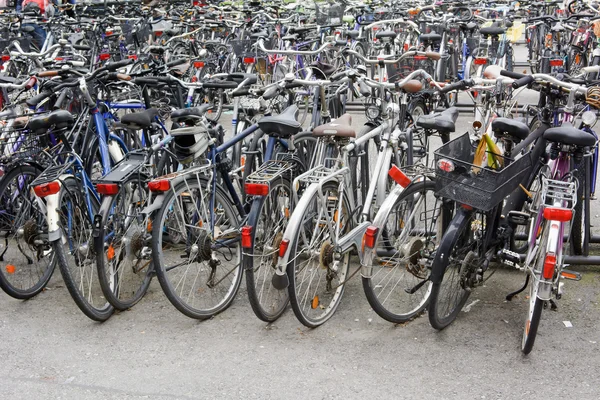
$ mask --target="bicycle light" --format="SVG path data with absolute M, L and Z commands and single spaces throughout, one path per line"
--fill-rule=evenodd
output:
M 437 167 L 441 170 L 449 173 L 454 171 L 455 167 L 453 162 L 447 159 L 439 159 L 437 163 Z
M 252 226 L 247 225 L 242 227 L 241 232 L 241 241 L 242 247 L 247 249 L 252 247 L 252 236 L 251 238 L 252 232 Z
M 583 124 L 591 127 L 592 126 L 597 122 L 597 117 L 595 113 L 591 111 L 588 110 L 583 113 L 581 117 L 582 118 L 582 122 Z
M 253 183 L 245 183 L 245 191 L 247 195 L 254 196 L 266 196 L 269 192 L 269 185 L 267 184 L 259 183 L 257 184 Z
M 543 215 L 546 220 L 549 220 L 563 222 L 567 222 L 571 220 L 573 213 L 571 209 L 562 208 L 556 207 L 545 207 L 543 213 Z
M 369 226 L 366 230 L 364 235 L 363 238 L 363 247 L 371 248 L 371 249 L 375 247 L 376 240 L 379 229 L 380 228 L 378 228 L 374 226 Z
M 96 189 L 99 194 L 104 195 L 111 196 L 116 195 L 119 191 L 119 187 L 118 185 L 113 183 L 109 184 L 100 184 L 100 183 L 96 185 Z
M 412 181 L 409 177 L 404 174 L 396 165 L 393 165 L 389 171 L 388 173 L 391 178 L 397 183 L 404 188 L 406 188 Z
M 289 246 L 289 239 L 283 239 L 280 244 L 279 251 L 279 257 L 284 257 L 285 253 L 286 253 Z
M 170 189 L 170 181 L 168 180 L 158 180 L 156 181 L 152 181 L 148 183 L 148 187 L 151 192 L 164 192 Z
M 59 192 L 60 190 L 60 186 L 59 182 L 55 181 L 43 184 L 34 187 L 34 191 L 36 195 L 37 196 L 41 198 L 55 194 Z

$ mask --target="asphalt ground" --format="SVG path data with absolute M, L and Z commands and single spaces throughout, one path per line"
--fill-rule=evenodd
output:
M 335 316 L 323 326 L 312 330 L 299 325 L 290 309 L 275 323 L 265 324 L 255 317 L 248 303 L 245 283 L 228 310 L 203 323 L 189 319 L 172 307 L 155 280 L 144 299 L 130 311 L 118 313 L 102 324 L 92 322 L 81 313 L 70 297 L 57 270 L 46 291 L 28 301 L 19 301 L 0 293 L 0 399 L 207 399 L 224 398 L 257 399 L 356 399 L 360 398 L 453 399 L 598 399 L 600 395 L 600 279 L 600 267 L 579 267 L 584 276 L 580 282 L 567 282 L 557 311 L 544 310 L 534 350 L 527 358 L 519 350 L 527 303 L 524 292 L 509 303 L 504 300 L 505 295 L 522 285 L 525 275 L 517 270 L 500 269 L 484 286 L 475 290 L 455 323 L 441 332 L 431 329 L 426 314 L 404 325 L 393 325 L 379 318 L 367 303 L 358 277 L 349 282 L 342 302 Z M 455 135 L 466 131 L 473 116 L 461 113 Z M 595 233 L 600 221 L 598 205 L 594 200 L 592 213 Z M 359 128 L 365 119 L 360 113 L 354 113 L 354 124 Z M 535 100 L 535 94 L 527 93 L 524 102 Z M 592 245 L 593 253 L 600 253 L 600 245 Z M 228 125 L 230 116 L 224 115 L 224 123 Z

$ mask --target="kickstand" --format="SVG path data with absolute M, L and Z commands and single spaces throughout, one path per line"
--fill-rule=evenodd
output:
M 518 290 L 514 292 L 510 293 L 506 296 L 506 300 L 509 301 L 511 301 L 513 297 L 522 292 L 526 289 L 529 282 L 530 276 L 528 273 L 526 276 L 526 279 L 524 285 Z

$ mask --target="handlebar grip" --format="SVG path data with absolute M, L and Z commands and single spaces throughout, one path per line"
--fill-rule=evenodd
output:
M 300 88 L 304 86 L 300 83 L 296 82 L 292 82 L 290 83 L 286 83 L 285 86 L 286 89 Z
M 215 81 L 211 82 L 203 82 L 203 86 L 204 88 L 215 89 L 233 89 L 237 88 L 239 84 L 235 82 L 227 81 Z
M 330 76 L 330 80 L 332 81 L 336 81 L 343 78 L 347 75 L 347 71 L 342 71 Z
M 62 106 L 67 96 L 67 90 L 63 90 L 60 95 L 59 97 L 53 106 L 53 109 L 56 110 L 62 108 Z
M 35 76 L 31 76 L 33 77 L 30 77 L 25 86 L 25 89 L 29 90 L 30 89 L 34 87 L 37 83 L 37 80 Z
M 523 86 L 529 85 L 529 84 L 534 82 L 535 80 L 535 78 L 534 77 L 530 75 L 527 75 L 513 82 L 512 85 L 513 88 L 516 89 Z
M 134 84 L 142 86 L 143 85 L 153 85 L 153 86 L 157 85 L 158 81 L 156 79 L 146 78 L 137 78 L 133 79 L 133 81 Z
M 249 95 L 249 88 L 245 87 L 232 91 L 231 94 L 232 97 L 237 97 Z
M 104 68 L 109 71 L 114 71 L 118 69 L 129 65 L 135 62 L 134 61 L 133 59 L 125 59 L 127 60 L 117 61 L 119 62 L 108 63 Z
M 263 96 L 262 94 L 263 99 L 268 100 L 269 100 L 277 96 L 280 90 L 280 88 L 278 85 L 274 85 L 276 86 L 273 86 L 264 91 Z
M 372 95 L 372 93 L 371 89 L 366 83 L 361 81 L 360 83 L 359 81 L 359 93 L 364 97 L 368 97 Z
M 525 77 L 528 75 L 512 71 L 508 71 L 503 69 L 500 71 L 500 75 L 508 77 L 515 79 L 520 79 Z
M 54 92 L 50 91 L 45 91 L 33 97 L 32 97 L 27 100 L 27 104 L 31 106 L 36 106 L 40 103 L 45 99 L 53 95 Z
M 446 85 L 442 88 L 440 90 L 441 93 L 447 93 L 452 91 L 461 90 L 465 89 L 473 84 L 473 80 L 462 80 L 457 82 Z
M 61 71 L 55 70 L 51 70 L 47 71 L 43 71 L 37 74 L 38 77 L 43 77 L 41 78 L 48 77 L 54 77 L 59 76 L 59 72 Z
M 125 81 L 131 81 L 131 76 L 126 74 L 117 73 L 116 75 L 116 79 L 118 80 Z
M 73 45 L 72 47 L 76 50 L 88 51 L 91 50 L 91 47 L 83 45 Z
M 183 58 L 181 59 L 177 59 L 170 62 L 165 65 L 168 68 L 170 68 L 184 64 L 188 62 L 188 59 Z
M 428 57 L 428 58 L 436 61 L 440 59 L 441 58 L 441 54 L 437 52 L 426 52 L 426 57 Z

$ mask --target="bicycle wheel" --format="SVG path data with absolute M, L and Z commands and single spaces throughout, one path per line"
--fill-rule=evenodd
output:
M 150 249 L 152 225 L 147 215 L 142 217 L 141 210 L 147 205 L 148 195 L 147 191 L 144 187 L 146 179 L 139 180 L 137 177 L 126 182 L 122 185 L 118 194 L 114 196 L 100 227 L 94 242 L 96 259 L 100 285 L 107 300 L 118 310 L 125 310 L 136 304 L 145 294 L 151 281 L 153 269 Z
M 93 320 L 101 322 L 106 320 L 114 313 L 114 308 L 106 300 L 100 287 L 93 244 L 93 223 L 92 219 L 98 211 L 98 206 L 93 197 L 91 203 L 92 209 L 88 209 L 87 200 L 82 189 L 82 183 L 73 178 L 68 178 L 62 182 L 62 186 L 59 196 L 58 221 L 61 232 L 61 238 L 52 244 L 57 258 L 60 270 L 68 290 L 77 305 L 86 316 Z
M 326 183 L 322 188 L 323 197 L 319 196 L 316 192 L 312 194 L 305 208 L 301 209 L 296 208 L 295 212 L 301 212 L 303 216 L 291 238 L 289 245 L 291 249 L 287 268 L 287 272 L 290 284 L 288 288 L 292 308 L 299 321 L 306 326 L 313 328 L 319 326 L 331 318 L 340 303 L 348 274 L 350 258 L 350 252 L 341 255 L 335 254 L 336 238 L 329 229 L 335 229 L 341 237 L 352 228 L 351 210 L 347 197 L 339 192 L 338 183 Z
M 48 241 L 46 217 L 36 197 L 30 189 L 30 183 L 41 173 L 37 168 L 27 165 L 21 165 L 7 173 L 0 182 L 0 235 L 4 238 L 0 252 L 0 261 L 4 264 L 4 268 L 0 268 L 0 287 L 9 295 L 18 299 L 28 299 L 38 294 L 44 289 L 54 272 L 56 261 L 52 248 Z
M 586 244 L 589 240 L 591 232 L 590 227 L 590 195 L 591 169 L 589 159 L 584 159 L 582 163 L 577 166 L 573 165 L 572 169 L 578 168 L 574 175 L 578 179 L 577 202 L 574 209 L 575 214 L 572 221 L 571 236 L 570 241 L 572 245 L 573 255 L 583 255 Z
M 192 175 L 166 193 L 162 206 L 153 219 L 152 256 L 155 270 L 163 291 L 171 303 L 186 316 L 198 319 L 206 319 L 226 309 L 232 303 L 242 280 L 241 257 L 241 245 L 239 233 L 239 217 L 227 195 L 218 185 L 213 194 L 214 208 L 210 206 L 211 198 L 207 180 Z
M 363 288 L 369 304 L 379 316 L 393 323 L 403 323 L 415 317 L 424 310 L 431 294 L 431 281 L 429 281 L 429 269 L 444 229 L 444 224 L 443 207 L 440 199 L 435 198 L 435 181 L 422 181 L 411 184 L 396 200 L 393 206 L 388 210 L 376 251 L 382 255 L 375 257 L 371 276 L 362 278 Z
M 274 287 L 271 282 L 277 266 L 279 248 L 289 219 L 292 206 L 292 194 L 290 180 L 282 179 L 271 184 L 269 194 L 265 197 L 255 198 L 248 219 L 248 225 L 253 226 L 253 249 L 247 249 L 243 256 L 244 269 L 246 274 L 246 284 L 250 303 L 254 312 L 258 318 L 266 322 L 273 322 L 282 315 L 289 301 L 289 296 L 287 290 L 279 290 Z
M 468 280 L 477 267 L 479 259 L 479 234 L 484 224 L 483 218 L 480 213 L 463 210 L 459 210 L 441 240 L 432 265 L 432 289 L 428 311 L 429 319 L 432 327 L 439 330 L 443 329 L 454 321 L 467 300 L 471 292 Z M 441 280 L 437 281 L 433 278 L 441 276 Z
M 533 348 L 539 325 L 544 304 L 544 301 L 538 297 L 539 278 L 540 280 L 546 253 L 545 252 L 549 235 L 549 224 L 545 224 L 542 236 L 539 245 L 539 250 L 537 253 L 533 271 L 528 271 L 531 275 L 530 289 L 527 313 L 524 326 L 521 349 L 524 354 L 529 354 Z

